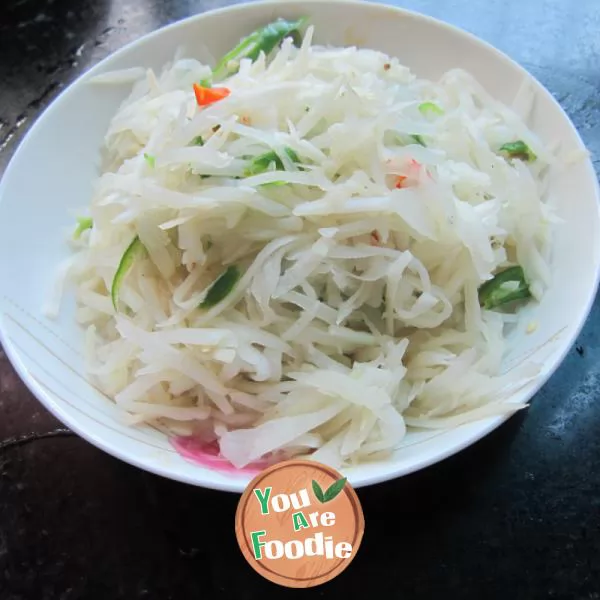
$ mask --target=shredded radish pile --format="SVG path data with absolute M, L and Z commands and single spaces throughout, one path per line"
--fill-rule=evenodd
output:
M 554 219 L 547 201 L 548 176 L 555 159 L 514 111 L 492 99 L 468 73 L 453 69 L 436 82 L 419 79 L 395 59 L 370 49 L 320 47 L 311 43 L 313 30 L 310 26 L 299 49 L 288 38 L 272 59 L 242 60 L 238 72 L 219 84 L 231 90 L 229 96 L 205 107 L 198 106 L 192 85 L 210 76 L 211 68 L 191 58 L 177 58 L 158 75 L 138 69 L 101 76 L 103 84 L 133 80 L 133 90 L 112 120 L 105 141 L 105 167 L 95 186 L 89 214 L 94 226 L 82 235 L 67 277 L 76 282 L 77 320 L 87 328 L 86 346 L 90 377 L 128 414 L 132 423 L 151 422 L 178 434 L 218 443 L 223 457 L 240 468 L 261 457 L 307 455 L 335 467 L 385 457 L 402 442 L 408 428 L 444 428 L 521 408 L 510 397 L 539 371 L 529 362 L 502 374 L 506 330 L 515 316 L 480 308 L 477 289 L 500 268 L 517 263 L 524 267 L 534 299 L 539 300 L 550 283 L 549 232 Z M 136 234 L 145 248 L 122 282 L 117 311 L 111 300 L 111 285 L 122 256 Z M 235 264 L 242 275 L 230 293 L 209 309 L 199 307 L 226 266 Z M 533 163 L 507 159 L 497 151 L 503 142 L 523 139 L 538 157 Z M 275 150 L 284 168 L 247 176 L 251 158 Z M 422 114 L 419 105 L 434 102 L 444 114 Z

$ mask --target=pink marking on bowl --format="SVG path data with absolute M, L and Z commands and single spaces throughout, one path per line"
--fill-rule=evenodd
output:
M 177 452 L 184 458 L 194 463 L 210 469 L 230 474 L 257 474 L 273 462 L 263 458 L 253 462 L 241 469 L 237 468 L 226 459 L 221 456 L 217 441 L 209 442 L 203 442 L 191 436 L 180 436 L 169 439 L 171 443 Z

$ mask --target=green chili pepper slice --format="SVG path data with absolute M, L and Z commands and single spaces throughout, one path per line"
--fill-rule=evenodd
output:
M 481 285 L 478 291 L 479 299 L 481 306 L 486 309 L 490 310 L 516 300 L 530 298 L 531 294 L 524 272 L 521 266 L 515 266 L 506 269 L 498 273 L 490 280 Z
M 144 158 L 146 162 L 150 168 L 154 168 L 155 166 L 156 160 L 155 156 L 145 153 L 144 154 Z
M 112 281 L 111 290 L 111 297 L 113 306 L 116 312 L 118 310 L 119 292 L 124 279 L 137 258 L 144 255 L 146 251 L 143 244 L 137 235 L 136 235 L 123 254 L 120 261 Z
M 229 295 L 241 277 L 241 273 L 237 266 L 231 265 L 218 277 L 208 290 L 204 300 L 200 303 L 200 308 L 204 309 L 213 307 Z
M 431 115 L 440 116 L 444 114 L 444 112 L 437 104 L 430 102 L 425 102 L 420 104 L 418 108 L 422 115 L 425 116 Z
M 529 162 L 536 161 L 537 157 L 525 142 L 521 140 L 507 143 L 500 147 L 499 151 L 504 154 L 505 154 L 510 158 L 517 158 Z
M 267 171 L 273 162 L 275 165 L 275 170 L 281 171 L 285 170 L 283 163 L 275 151 L 269 151 L 254 158 L 243 174 L 247 177 L 260 174 Z M 284 150 L 287 155 L 293 162 L 298 163 L 300 160 L 296 152 L 287 146 Z
M 213 75 L 215 79 L 221 79 L 236 71 L 242 59 L 248 58 L 255 62 L 261 51 L 267 56 L 285 37 L 292 36 L 296 43 L 299 38 L 298 33 L 308 19 L 304 17 L 295 21 L 279 19 L 255 31 L 245 38 L 219 61 L 214 70 Z
M 93 219 L 90 217 L 78 217 L 77 220 L 78 225 L 73 234 L 73 239 L 79 239 L 83 232 L 93 227 Z

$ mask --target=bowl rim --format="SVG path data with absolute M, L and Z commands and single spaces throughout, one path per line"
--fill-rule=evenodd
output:
M 567 122 L 582 148 L 586 148 L 579 132 L 561 105 L 538 79 L 507 54 L 471 32 L 426 14 L 377 1 L 351 0 L 305 0 L 282 4 L 281 0 L 260 0 L 252 2 L 247 1 L 191 15 L 155 29 L 126 44 L 85 70 L 66 86 L 36 118 L 15 149 L 0 179 L 0 203 L 4 195 L 4 182 L 16 159 L 25 149 L 40 121 L 48 117 L 67 97 L 75 87 L 85 84 L 86 80 L 104 71 L 111 61 L 117 61 L 135 47 L 160 38 L 164 33 L 191 26 L 211 15 L 223 15 L 258 10 L 266 6 L 290 8 L 295 6 L 317 4 L 350 5 L 368 12 L 387 12 L 394 18 L 402 17 L 425 22 L 432 27 L 445 29 L 456 36 L 465 38 L 473 45 L 484 49 L 537 85 Z M 219 483 L 206 474 L 207 469 L 200 467 L 195 477 L 172 469 L 149 456 L 144 456 L 124 450 L 92 429 L 80 426 L 69 410 L 56 403 L 28 371 L 5 326 L 5 313 L 0 311 L 0 342 L 10 362 L 25 385 L 38 401 L 55 417 L 80 437 L 113 457 L 140 469 L 168 479 L 208 489 L 241 494 L 247 485 L 246 478 L 224 479 Z M 361 475 L 360 479 L 353 482 L 351 473 L 348 479 L 354 488 L 366 487 L 406 476 L 443 461 L 478 442 L 511 418 L 514 413 L 491 417 L 481 422 L 479 430 L 423 459 L 414 459 L 410 465 L 393 468 L 393 462 L 385 469 L 379 469 L 371 474 Z M 571 336 L 562 340 L 560 351 L 555 354 L 548 369 L 536 379 L 527 392 L 529 403 L 561 365 L 588 320 L 600 283 L 600 265 L 598 265 L 577 323 L 573 325 Z M 586 174 L 592 181 L 596 204 L 596 218 L 600 223 L 600 186 L 589 155 L 585 159 Z

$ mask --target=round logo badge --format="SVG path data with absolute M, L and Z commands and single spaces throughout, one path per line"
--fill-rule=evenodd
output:
M 287 587 L 302 588 L 317 586 L 334 578 L 348 566 L 358 551 L 364 532 L 364 516 L 356 493 L 342 475 L 328 466 L 313 461 L 289 460 L 274 465 L 264 470 L 252 480 L 241 497 L 236 514 L 236 534 L 239 545 L 247 561 L 261 575 L 272 582 Z

